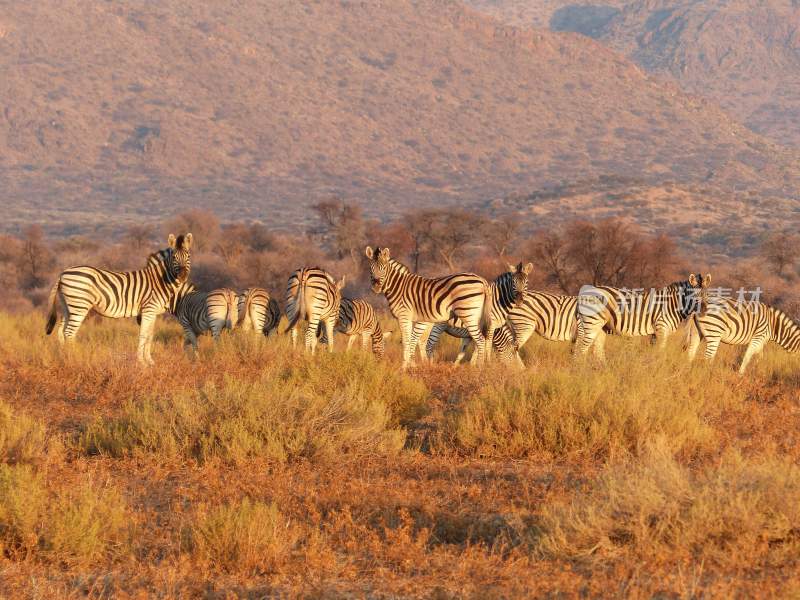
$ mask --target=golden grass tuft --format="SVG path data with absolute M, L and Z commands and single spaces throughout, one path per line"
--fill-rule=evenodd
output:
M 694 559 L 731 567 L 779 566 L 800 551 L 800 502 L 800 468 L 790 461 L 776 457 L 743 458 L 736 450 L 725 453 L 718 465 L 710 465 L 694 472 L 674 459 L 668 444 L 662 439 L 647 450 L 641 460 L 610 465 L 603 474 L 568 502 L 557 502 L 544 507 L 542 514 L 543 534 L 536 547 L 544 556 L 557 559 L 588 559 L 603 560 L 625 552 L 641 558 Z
M 229 572 L 251 574 L 263 574 L 275 571 L 287 560 L 296 542 L 296 536 L 288 519 L 282 515 L 274 502 L 269 504 L 245 498 L 239 502 L 226 504 L 209 509 L 201 509 L 191 529 L 191 538 L 196 556 L 215 568 Z
M 45 449 L 45 427 L 38 421 L 26 415 L 13 410 L 11 406 L 0 400 L 0 462 L 11 463 L 24 463 L 33 461 L 41 457 Z

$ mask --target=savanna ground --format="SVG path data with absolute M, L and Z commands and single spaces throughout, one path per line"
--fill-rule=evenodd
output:
M 732 370 L 739 353 L 727 348 L 715 364 L 686 365 L 677 337 L 664 355 L 642 340 L 609 340 L 607 368 L 572 364 L 568 346 L 532 340 L 524 350 L 527 369 L 521 373 L 495 365 L 481 370 L 438 363 L 400 372 L 398 342 L 392 339 L 384 362 L 360 351 L 344 354 L 342 336 L 336 354 L 306 357 L 281 336 L 257 343 L 241 332 L 225 336 L 216 347 L 206 338 L 195 363 L 182 356 L 180 331 L 174 323 L 159 323 L 154 368 L 142 369 L 135 362 L 135 323 L 89 319 L 68 354 L 43 335 L 43 315 L 0 315 L 0 595 L 7 597 L 476 597 L 783 597 L 800 595 L 800 375 L 797 358 L 771 347 L 743 379 Z M 442 346 L 442 358 L 451 359 L 457 346 L 451 341 Z

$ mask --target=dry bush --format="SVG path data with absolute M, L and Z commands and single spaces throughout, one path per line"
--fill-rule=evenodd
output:
M 38 548 L 40 532 L 40 522 L 46 502 L 46 494 L 41 476 L 29 465 L 11 465 L 0 464 L 0 550 L 4 556 L 14 559 L 25 559 Z
M 79 565 L 91 563 L 99 558 L 112 546 L 124 541 L 126 532 L 131 525 L 131 521 L 125 501 L 115 487 L 99 487 L 88 480 L 71 486 L 66 486 L 59 491 L 43 517 L 42 545 L 45 551 L 62 563 Z
M 640 461 L 627 461 L 609 466 L 605 472 L 568 502 L 555 502 L 543 508 L 542 517 L 543 534 L 536 547 L 545 557 L 566 559 L 587 558 L 603 560 L 621 553 L 663 560 L 691 558 L 728 566 L 751 567 L 785 564 L 786 560 L 796 560 L 800 546 L 797 524 L 800 520 L 800 468 L 785 458 L 775 457 L 744 458 L 734 450 L 726 453 L 717 467 L 712 465 L 693 471 L 677 462 L 664 438 L 655 439 Z
M 262 375 L 246 381 L 224 376 L 221 383 L 208 382 L 200 388 L 175 391 L 167 397 L 152 397 L 128 403 L 118 416 L 98 420 L 86 426 L 80 437 L 79 446 L 85 453 L 121 456 L 140 451 L 169 456 L 182 455 L 204 461 L 214 457 L 237 463 L 253 456 L 282 461 L 301 456 L 311 458 L 395 454 L 404 446 L 406 434 L 401 425 L 419 416 L 424 410 L 427 393 L 425 386 L 360 353 L 319 357 L 295 365 L 288 361 L 273 363 Z M 230 352 L 236 352 L 237 345 L 233 344 Z
M 0 461 L 7 463 L 31 462 L 41 457 L 45 447 L 45 428 L 41 423 L 26 415 L 18 413 L 4 402 L 0 400 Z
M 690 367 L 678 349 L 672 346 L 663 354 L 642 340 L 616 339 L 609 341 L 609 365 L 599 368 L 590 363 L 573 363 L 567 356 L 557 354 L 553 344 L 537 340 L 530 341 L 531 350 L 543 361 L 535 374 L 528 371 L 486 386 L 466 399 L 446 420 L 446 433 L 456 448 L 472 454 L 512 458 L 526 457 L 542 453 L 551 456 L 585 455 L 603 458 L 617 452 L 637 452 L 654 436 L 668 436 L 673 452 L 696 453 L 714 446 L 715 436 L 707 421 L 708 414 L 741 401 L 741 394 L 730 394 L 725 378 L 709 379 L 707 366 L 700 364 Z M 725 403 L 720 405 L 719 398 L 726 398 Z
M 287 518 L 282 515 L 274 502 L 269 504 L 244 498 L 240 502 L 218 506 L 209 510 L 201 508 L 191 529 L 191 537 L 194 553 L 214 569 L 247 574 L 262 574 L 276 571 L 286 561 L 296 542 L 297 536 Z

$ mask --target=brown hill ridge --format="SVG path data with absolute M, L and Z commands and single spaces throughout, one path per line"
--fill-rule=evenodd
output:
M 169 1 L 64 4 L 53 0 L 34 3 L 9 3 L 0 19 L 0 175 L 10 207 L 6 230 L 34 217 L 61 231 L 85 231 L 100 227 L 113 215 L 114 224 L 166 215 L 186 205 L 217 208 L 223 218 L 252 218 L 283 226 L 303 226 L 309 202 L 334 192 L 368 202 L 371 214 L 397 213 L 416 203 L 443 199 L 468 204 L 511 192 L 607 174 L 686 181 L 780 197 L 795 196 L 799 187 L 797 156 L 753 134 L 712 105 L 654 80 L 622 56 L 582 36 L 505 27 L 454 2 L 439 0 L 368 2 L 245 1 L 235 4 Z

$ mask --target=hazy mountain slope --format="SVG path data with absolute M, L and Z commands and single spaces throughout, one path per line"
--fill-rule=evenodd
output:
M 224 215 L 300 225 L 306 217 L 304 206 L 322 195 L 337 193 L 367 201 L 372 214 L 400 211 L 415 203 L 441 199 L 468 203 L 518 190 L 611 173 L 660 180 L 670 178 L 787 197 L 798 190 L 798 156 L 772 145 L 737 124 L 712 105 L 686 97 L 674 87 L 652 80 L 629 61 L 583 36 L 507 28 L 452 1 L 316 2 L 246 0 L 233 6 L 207 2 L 42 2 L 5 4 L 0 15 L 0 181 L 12 208 L 5 229 L 33 216 L 67 231 L 91 229 L 113 214 L 115 223 L 173 212 L 186 205 L 218 207 Z
M 766 0 L 755 3 L 744 0 L 635 0 L 626 3 L 615 0 L 586 4 L 560 0 L 537 2 L 518 0 L 467 0 L 468 4 L 513 24 L 530 24 L 562 31 L 575 31 L 588 35 L 625 54 L 651 72 L 675 78 L 684 90 L 712 99 L 753 130 L 782 143 L 800 146 L 800 3 L 795 0 Z

